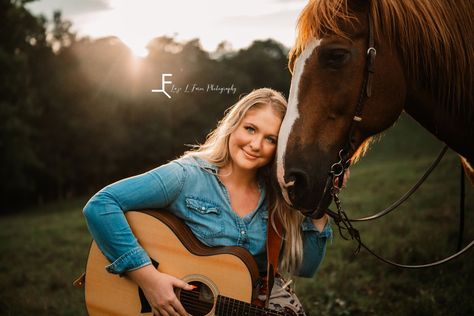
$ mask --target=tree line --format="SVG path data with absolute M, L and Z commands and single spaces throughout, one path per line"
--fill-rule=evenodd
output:
M 43 16 L 35 16 L 25 8 L 26 0 L 0 0 L 0 19 L 2 23 L 0 35 L 0 174 L 3 180 L 0 185 L 1 213 L 10 212 L 20 208 L 50 201 L 91 194 L 110 182 L 148 170 L 176 157 L 187 149 L 186 145 L 203 142 L 207 133 L 214 128 L 228 106 L 236 102 L 241 95 L 260 87 L 271 87 L 288 95 L 290 76 L 287 66 L 287 48 L 273 40 L 254 41 L 248 48 L 232 50 L 227 42 L 222 42 L 214 52 L 208 52 L 202 48 L 198 39 L 181 42 L 172 37 L 162 36 L 152 39 L 147 46 L 149 53 L 146 58 L 138 59 L 118 38 L 112 37 L 97 39 L 79 38 L 71 30 L 73 25 L 56 11 L 50 21 Z M 162 93 L 152 93 L 151 89 L 162 89 L 163 74 L 172 74 L 164 78 L 172 82 L 164 86 L 171 99 Z

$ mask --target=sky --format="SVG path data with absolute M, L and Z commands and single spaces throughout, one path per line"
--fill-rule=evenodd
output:
M 292 47 L 295 36 L 297 18 L 307 1 L 293 0 L 237 0 L 231 1 L 221 0 L 140 0 L 40 0 L 28 4 L 28 8 L 35 14 L 42 14 L 51 19 L 53 10 L 61 10 L 64 18 L 73 22 L 73 31 L 77 32 L 79 36 L 86 36 L 96 38 L 113 35 L 121 39 L 138 56 L 146 56 L 146 45 L 152 38 L 164 35 L 173 36 L 179 41 L 185 41 L 195 38 L 199 38 L 204 49 L 208 51 L 214 51 L 218 44 L 225 40 L 231 43 L 233 49 L 247 47 L 253 40 L 273 38 L 288 47 Z

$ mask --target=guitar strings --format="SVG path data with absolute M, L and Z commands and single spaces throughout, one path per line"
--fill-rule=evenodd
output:
M 185 299 L 186 300 L 181 300 L 182 303 L 185 303 L 183 305 L 189 304 L 188 305 L 194 308 L 209 309 L 207 310 L 211 309 L 214 304 L 212 303 L 203 303 L 195 300 L 191 300 Z
M 189 305 L 194 307 L 201 306 L 202 308 L 211 307 L 215 304 L 211 303 L 205 303 L 194 300 L 185 299 L 180 301 L 185 304 L 182 305 L 186 305 L 187 302 Z
M 186 303 L 189 303 L 190 307 L 192 307 L 192 311 L 197 312 L 204 314 L 207 314 L 212 308 L 214 304 L 214 300 L 211 302 L 206 302 L 199 299 L 200 292 L 198 291 L 194 291 L 190 292 L 181 292 L 180 299 L 181 297 L 180 301 L 186 305 Z
M 227 297 L 223 296 L 218 296 L 218 299 L 216 303 L 216 311 L 221 307 L 227 309 L 230 307 L 230 316 L 235 308 L 236 307 L 241 308 L 248 309 L 249 312 L 253 311 L 254 312 L 258 311 L 263 312 L 267 315 L 288 315 L 284 312 L 271 310 Z M 193 307 L 193 311 L 202 313 L 204 314 L 209 312 L 212 308 L 214 304 L 214 299 L 212 303 L 199 300 L 200 291 L 194 291 L 186 292 L 182 291 L 180 296 L 182 302 L 189 303 Z M 232 305 L 238 305 L 236 306 L 230 306 Z
M 276 311 L 267 309 L 262 307 L 254 306 L 248 303 L 232 300 L 234 301 L 226 301 L 228 302 L 223 301 L 217 302 L 216 307 L 216 311 L 220 311 L 223 312 L 228 311 L 224 314 L 218 314 L 221 315 L 234 315 L 236 310 L 241 311 L 255 312 L 258 315 L 273 315 L 277 316 L 280 315 L 287 315 L 287 313 L 283 311 Z M 204 312 L 200 307 L 199 311 L 205 314 L 211 310 L 207 307 Z
M 266 315 L 286 315 L 286 313 L 277 311 L 269 310 L 261 307 L 255 306 L 245 302 L 243 302 L 229 298 L 226 300 L 221 300 L 216 303 L 216 311 L 220 310 L 223 312 L 227 311 L 224 315 L 232 315 L 235 308 L 242 309 L 246 310 L 250 312 L 259 312 Z M 180 301 L 186 301 L 187 303 L 191 303 L 193 313 L 194 312 L 198 312 L 204 314 L 204 315 L 210 312 L 214 304 L 208 303 L 206 307 L 202 307 L 202 303 L 203 302 L 186 299 Z M 197 303 L 201 306 L 196 306 Z

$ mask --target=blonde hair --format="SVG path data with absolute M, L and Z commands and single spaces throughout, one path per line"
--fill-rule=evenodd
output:
M 231 162 L 229 151 L 229 139 L 231 134 L 236 130 L 243 118 L 250 109 L 256 109 L 270 106 L 274 112 L 283 119 L 286 112 L 287 102 L 284 96 L 279 92 L 269 88 L 261 88 L 252 91 L 226 110 L 224 117 L 219 122 L 215 130 L 209 133 L 204 144 L 196 145 L 190 150 L 185 152 L 183 156 L 197 156 L 221 168 Z M 303 217 L 297 210 L 293 209 L 287 205 L 276 185 L 271 182 L 270 177 L 272 170 L 273 160 L 261 168 L 257 171 L 264 181 L 267 194 L 268 207 L 272 214 L 279 217 L 284 229 L 284 246 L 280 264 L 282 270 L 290 273 L 294 273 L 302 261 L 303 253 L 303 246 L 301 230 L 301 225 Z M 275 218 L 269 218 L 272 222 Z

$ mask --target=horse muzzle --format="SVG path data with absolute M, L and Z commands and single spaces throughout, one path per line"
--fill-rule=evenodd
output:
M 319 218 L 323 216 L 332 201 L 331 189 L 332 187 L 332 176 L 327 176 L 324 183 L 313 184 L 310 180 L 310 178 L 306 172 L 298 169 L 289 169 L 285 178 L 286 184 L 282 188 L 283 194 L 285 198 L 293 207 L 297 209 L 306 216 L 310 216 L 314 218 Z

